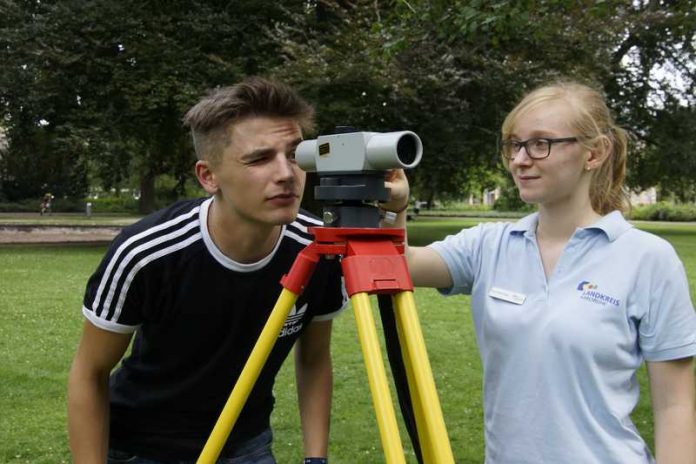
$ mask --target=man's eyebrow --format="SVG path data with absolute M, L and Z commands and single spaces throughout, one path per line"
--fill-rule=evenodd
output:
M 244 160 L 253 159 L 258 157 L 262 157 L 269 154 L 271 154 L 275 151 L 269 147 L 262 147 L 254 150 L 250 152 L 243 154 L 239 159 Z
M 244 160 L 253 159 L 257 157 L 261 157 L 273 153 L 274 149 L 270 147 L 260 147 L 248 153 L 242 155 L 239 159 Z M 290 142 L 286 145 L 286 149 L 289 150 L 295 149 L 303 139 L 299 137 L 298 138 Z

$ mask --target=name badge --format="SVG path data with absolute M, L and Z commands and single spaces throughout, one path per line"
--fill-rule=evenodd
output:
M 523 304 L 526 298 L 526 295 L 514 292 L 496 287 L 492 287 L 489 292 L 490 297 L 505 301 L 515 304 L 519 305 Z

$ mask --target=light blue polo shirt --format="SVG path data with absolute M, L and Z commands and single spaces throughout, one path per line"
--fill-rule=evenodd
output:
M 623 464 L 655 462 L 629 417 L 638 400 L 639 392 L 636 371 L 643 361 L 664 361 L 696 355 L 696 318 L 684 269 L 672 246 L 663 239 L 632 227 L 619 212 L 613 212 L 589 227 L 577 229 L 561 255 L 552 275 L 546 280 L 535 235 L 538 214 L 532 214 L 515 223 L 485 223 L 430 245 L 442 256 L 453 279 L 453 287 L 441 292 L 472 294 L 471 305 L 484 373 L 486 463 L 574 463 Z

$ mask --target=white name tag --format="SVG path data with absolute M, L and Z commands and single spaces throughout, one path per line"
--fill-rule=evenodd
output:
M 514 292 L 496 287 L 492 287 L 489 292 L 489 296 L 497 299 L 520 305 L 523 304 L 526 298 L 526 295 Z

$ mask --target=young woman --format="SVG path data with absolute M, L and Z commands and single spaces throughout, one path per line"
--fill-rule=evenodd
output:
M 696 318 L 683 265 L 668 242 L 633 227 L 621 215 L 625 203 L 624 188 L 627 135 L 613 121 L 601 94 L 590 88 L 570 81 L 541 87 L 527 95 L 506 118 L 502 127 L 502 157 L 524 201 L 538 205 L 538 211 L 514 223 L 484 223 L 424 248 L 410 247 L 407 254 L 414 285 L 440 288 L 444 294 L 469 293 L 483 367 L 486 452 L 486 463 L 654 463 L 654 458 L 629 417 L 640 395 L 635 371 L 647 360 L 655 425 L 655 446 L 658 463 L 696 463 L 696 430 L 693 357 L 696 353 Z M 408 184 L 402 172 L 394 172 L 388 184 L 393 194 L 385 210 L 400 211 L 408 198 Z M 396 226 L 405 225 L 405 213 L 398 214 Z

